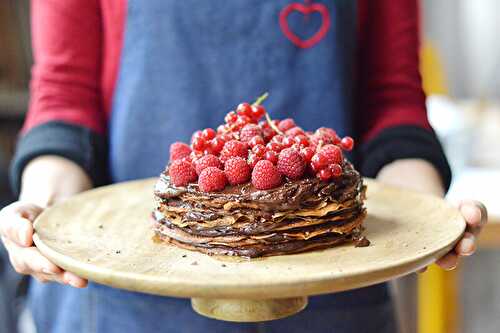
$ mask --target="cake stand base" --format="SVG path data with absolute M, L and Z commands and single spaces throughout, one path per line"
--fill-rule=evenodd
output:
M 198 313 L 204 316 L 220 320 L 236 322 L 257 322 L 275 320 L 293 315 L 303 310 L 307 305 L 308 301 L 308 297 L 294 297 L 294 298 L 259 300 L 220 299 L 198 298 L 192 298 L 191 303 L 194 310 Z

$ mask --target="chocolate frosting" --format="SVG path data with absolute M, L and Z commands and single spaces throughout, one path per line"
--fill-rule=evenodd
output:
M 213 205 L 222 205 L 228 202 L 232 202 L 239 203 L 241 207 L 249 203 L 257 209 L 269 212 L 296 210 L 301 208 L 306 204 L 308 199 L 314 199 L 308 204 L 313 204 L 330 198 L 333 200 L 341 200 L 346 198 L 339 198 L 344 192 L 340 190 L 360 183 L 360 174 L 353 168 L 352 164 L 346 161 L 344 167 L 343 175 L 339 178 L 332 182 L 325 182 L 315 177 L 311 177 L 293 181 L 287 181 L 282 185 L 276 188 L 268 190 L 258 190 L 250 183 L 237 186 L 229 186 L 220 192 L 211 192 L 209 193 L 200 191 L 197 184 L 190 184 L 185 187 L 177 187 L 171 183 L 170 178 L 167 171 L 161 174 L 160 178 L 155 187 L 154 192 L 157 197 L 164 200 L 168 200 L 180 198 L 183 200 L 195 201 L 199 204 L 205 202 L 209 202 Z

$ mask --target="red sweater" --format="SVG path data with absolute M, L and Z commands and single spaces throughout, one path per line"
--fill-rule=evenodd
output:
M 99 133 L 106 132 L 106 121 L 109 115 L 112 96 L 117 75 L 126 17 L 126 0 L 66 0 L 54 1 L 32 0 L 33 23 L 33 45 L 35 61 L 31 89 L 31 104 L 23 131 L 46 122 L 58 120 L 87 127 Z M 358 0 L 359 27 L 358 78 L 359 89 L 358 94 L 360 114 L 358 128 L 360 136 L 364 141 L 374 137 L 385 128 L 402 125 L 412 125 L 429 128 L 425 107 L 425 100 L 419 72 L 419 22 L 417 0 L 392 1 L 388 0 Z
M 107 181 L 105 159 L 107 142 L 105 138 L 123 42 L 126 20 L 127 0 L 32 0 L 33 47 L 35 62 L 32 74 L 31 101 L 22 136 L 12 166 L 11 176 L 15 188 L 19 188 L 20 176 L 24 167 L 32 158 L 45 154 L 55 154 L 71 159 L 81 165 L 90 175 L 97 185 Z M 383 166 L 397 159 L 420 158 L 428 160 L 440 171 L 445 185 L 450 185 L 451 173 L 439 142 L 430 128 L 426 115 L 425 102 L 419 71 L 419 15 L 418 0 L 358 0 L 358 45 L 356 73 L 357 92 L 356 131 L 361 143 L 358 165 L 364 175 L 374 177 Z

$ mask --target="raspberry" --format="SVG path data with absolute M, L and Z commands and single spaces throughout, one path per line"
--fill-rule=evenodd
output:
M 206 192 L 213 192 L 223 190 L 227 183 L 227 179 L 224 172 L 218 168 L 214 167 L 207 167 L 201 172 L 198 180 L 198 184 L 201 191 Z
M 243 158 L 239 157 L 230 157 L 224 165 L 224 171 L 227 179 L 231 185 L 235 185 L 240 184 L 247 182 L 250 178 L 251 170 L 247 163 Z
M 337 134 L 333 129 L 325 127 L 321 127 L 315 131 L 315 134 L 318 136 L 324 136 L 324 137 L 329 139 L 329 141 L 333 141 L 337 136 Z
M 247 144 L 236 140 L 230 140 L 224 144 L 224 146 L 220 154 L 220 159 L 224 164 L 230 157 L 234 157 L 238 156 L 244 158 L 246 158 L 248 154 L 248 149 Z
M 170 145 L 170 161 L 174 161 L 189 156 L 191 152 L 191 148 L 186 144 L 181 142 L 176 142 Z
M 252 183 L 254 187 L 260 190 L 265 190 L 275 188 L 281 184 L 281 175 L 276 167 L 269 161 L 265 160 L 260 160 L 255 166 L 252 172 Z
M 296 125 L 293 119 L 289 118 L 288 118 L 281 121 L 280 122 L 278 126 L 278 129 L 283 132 L 285 132 L 290 129 L 296 126 Z
M 191 163 L 183 160 L 177 160 L 172 162 L 170 166 L 168 171 L 172 182 L 175 186 L 184 186 L 191 182 L 195 181 L 197 177 L 196 171 L 195 170 Z
M 205 168 L 210 167 L 216 167 L 220 169 L 222 169 L 222 164 L 219 159 L 215 156 L 211 154 L 207 154 L 209 155 L 205 155 L 197 160 L 195 163 L 195 169 L 197 174 L 200 175 L 200 174 Z
M 286 135 L 294 137 L 298 135 L 303 135 L 305 134 L 304 130 L 299 127 L 296 126 L 289 129 L 285 132 Z
M 240 140 L 243 142 L 248 142 L 254 138 L 255 137 L 259 137 L 262 135 L 262 131 L 258 125 L 252 124 L 246 124 L 242 129 L 240 133 Z
M 327 164 L 341 164 L 343 161 L 342 149 L 335 145 L 329 144 L 324 146 L 320 150 L 319 154 L 325 157 L 326 158 Z
M 289 178 L 294 180 L 299 179 L 302 177 L 306 169 L 306 163 L 304 159 L 301 155 L 299 151 L 293 148 L 286 148 L 279 153 L 277 165 L 278 171 Z

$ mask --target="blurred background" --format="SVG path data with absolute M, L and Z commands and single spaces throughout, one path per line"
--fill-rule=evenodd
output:
M 500 0 L 424 0 L 422 4 L 423 36 L 421 69 L 428 98 L 429 117 L 444 145 L 454 172 L 454 180 L 448 197 L 452 202 L 462 198 L 473 198 L 483 201 L 490 211 L 490 224 L 481 237 L 479 250 L 473 260 L 464 260 L 458 270 L 451 272 L 444 272 L 434 267 L 413 280 L 419 291 L 414 295 L 400 290 L 407 305 L 400 308 L 404 332 L 436 332 L 491 333 L 500 331 L 500 203 L 496 190 L 500 183 L 500 46 L 497 39 L 500 32 Z M 29 0 L 0 0 L 0 208 L 13 199 L 8 189 L 7 169 L 28 102 L 28 89 L 31 61 L 29 15 Z M 24 283 L 20 283 L 20 277 L 11 271 L 0 247 L 0 333 L 15 332 L 19 324 L 18 318 L 22 309 Z M 31 331 L 28 321 L 24 319 L 20 321 L 24 332 Z M 411 312 L 412 307 L 418 309 L 415 313 Z

